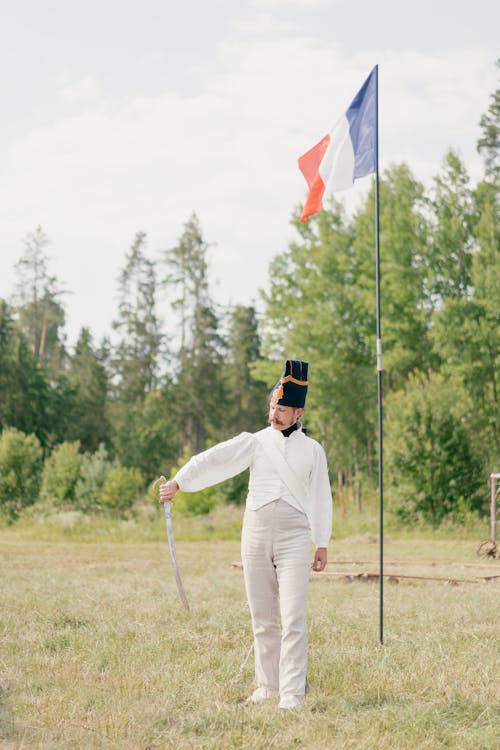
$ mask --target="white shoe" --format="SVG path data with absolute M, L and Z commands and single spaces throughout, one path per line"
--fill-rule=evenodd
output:
M 277 695 L 277 691 L 271 689 L 266 687 L 258 687 L 247 699 L 240 704 L 244 706 L 253 704 L 257 704 L 269 699 Z
M 296 710 L 302 707 L 304 702 L 304 697 L 295 695 L 286 695 L 281 698 L 279 705 L 279 709 L 284 710 Z

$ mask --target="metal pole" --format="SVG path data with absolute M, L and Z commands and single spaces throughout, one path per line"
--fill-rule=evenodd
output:
M 383 622 L 384 611 L 383 606 L 383 569 L 384 555 L 383 500 L 383 424 L 382 401 L 382 344 L 380 302 L 380 258 L 379 235 L 379 165 L 378 142 L 378 64 L 375 68 L 376 123 L 375 144 L 375 161 L 376 165 L 375 180 L 375 238 L 376 260 L 376 320 L 377 374 L 378 427 L 378 465 L 379 487 L 379 642 L 383 644 L 384 633 Z

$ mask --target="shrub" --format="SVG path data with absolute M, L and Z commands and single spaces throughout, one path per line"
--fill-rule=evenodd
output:
M 38 499 L 43 463 L 43 451 L 38 439 L 34 434 L 26 435 L 14 428 L 6 428 L 0 436 L 0 510 L 11 520 L 17 519 L 23 508 L 33 504 Z
M 119 466 L 115 466 L 107 475 L 99 496 L 99 506 L 105 510 L 122 513 L 131 507 L 137 499 L 139 493 L 143 486 L 143 478 L 139 469 Z
M 187 493 L 180 491 L 176 494 L 174 501 L 176 509 L 180 512 L 190 516 L 206 515 L 214 508 L 217 503 L 219 487 L 210 487 L 193 493 Z M 182 467 L 189 459 L 189 455 L 186 449 L 178 462 L 177 466 L 172 472 L 172 478 L 177 473 L 178 469 Z
M 74 505 L 76 485 L 80 477 L 83 456 L 80 452 L 80 442 L 65 442 L 57 446 L 45 463 L 42 476 L 42 483 L 41 496 L 43 500 L 56 506 Z
M 206 515 L 214 508 L 217 503 L 217 491 L 214 487 L 210 487 L 196 492 L 190 493 L 179 491 L 174 500 L 175 506 L 178 511 L 189 516 Z
M 387 402 L 387 418 L 386 422 L 388 494 L 393 503 L 396 514 L 406 520 L 422 520 L 437 527 L 445 517 L 466 518 L 468 513 L 482 511 L 484 503 L 482 489 L 485 485 L 479 461 L 474 452 L 469 416 L 470 408 L 467 397 L 460 385 L 437 375 L 427 377 L 420 375 L 410 377 L 405 391 L 391 395 Z
M 117 462 L 109 459 L 105 446 L 101 444 L 96 452 L 92 454 L 83 454 L 80 473 L 75 489 L 75 504 L 81 510 L 86 512 L 98 509 L 99 499 L 100 494 L 108 474 L 117 466 Z

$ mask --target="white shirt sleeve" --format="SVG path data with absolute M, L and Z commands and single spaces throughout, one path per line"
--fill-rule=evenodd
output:
M 311 527 L 311 533 L 312 539 L 316 547 L 327 547 L 330 540 L 332 529 L 333 504 L 330 483 L 328 473 L 326 456 L 323 447 L 316 441 L 314 453 L 314 464 L 309 481 L 310 513 L 308 514 Z
M 249 467 L 252 460 L 255 448 L 255 439 L 252 433 L 244 432 L 231 439 L 220 443 L 194 456 L 182 467 L 174 478 L 182 491 L 194 492 L 219 483 L 240 473 Z

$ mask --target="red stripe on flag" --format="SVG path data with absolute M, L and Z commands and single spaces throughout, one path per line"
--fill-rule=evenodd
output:
M 300 217 L 301 221 L 307 221 L 310 216 L 321 210 L 322 206 L 322 200 L 325 188 L 323 181 L 319 172 L 319 168 L 324 156 L 330 142 L 330 136 L 326 135 L 320 142 L 299 158 L 298 163 L 299 167 L 305 178 L 310 189 L 309 194 L 304 205 L 302 213 Z

